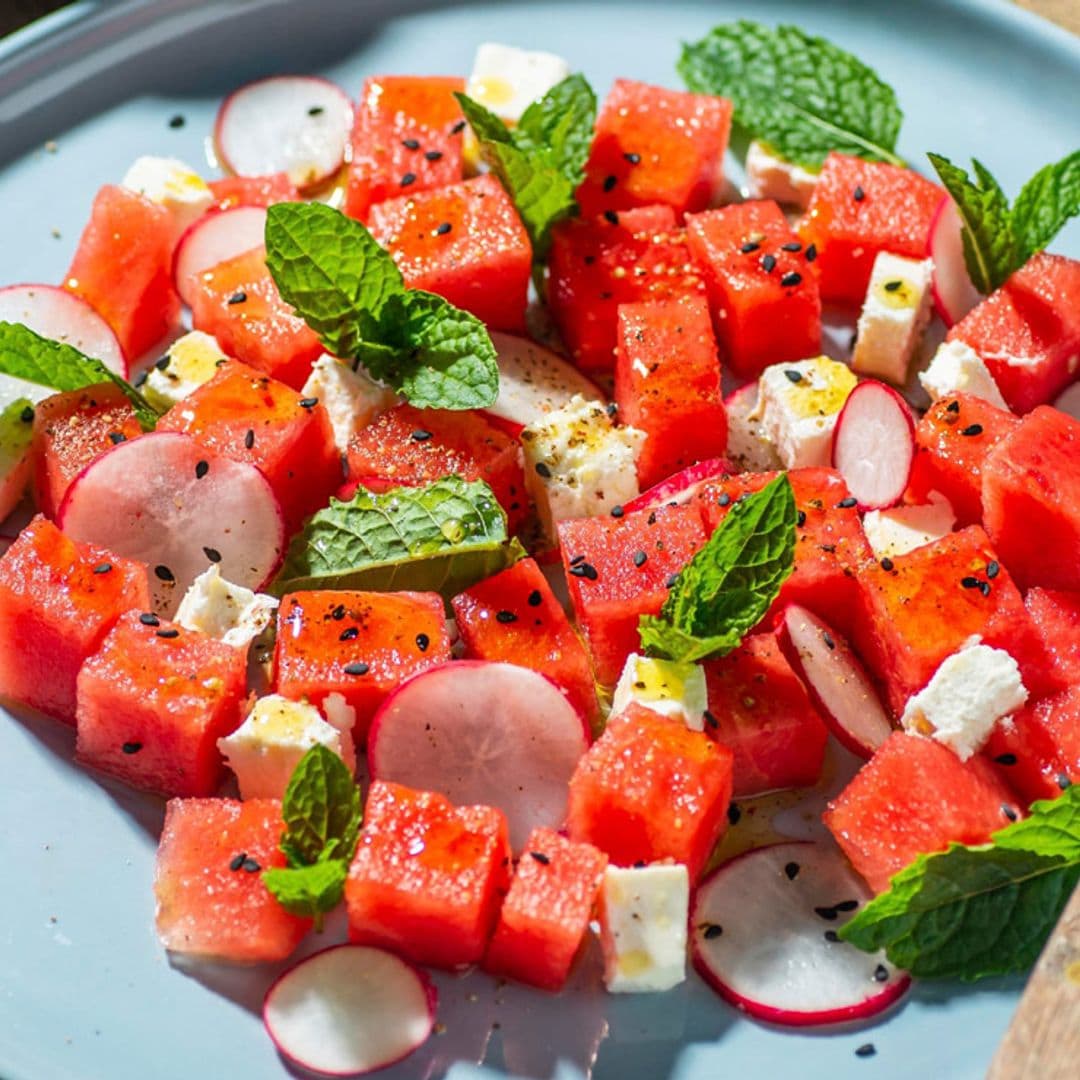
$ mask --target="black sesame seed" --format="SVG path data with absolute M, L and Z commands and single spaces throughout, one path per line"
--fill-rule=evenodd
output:
M 165 639 L 174 639 L 179 637 L 179 631 L 174 628 L 164 628 L 156 631 L 156 636 Z
M 432 432 L 422 429 L 418 429 L 411 432 L 411 437 L 414 441 L 421 442 L 429 440 L 432 436 Z
M 612 508 L 610 512 L 612 517 L 617 519 L 623 517 L 624 513 L 624 509 L 621 505 L 617 505 Z
M 255 433 L 253 429 L 248 429 L 244 437 L 244 447 L 249 450 L 253 448 L 255 440 Z
M 402 140 L 402 144 L 406 149 L 413 150 L 419 150 L 421 145 L 418 139 L 412 138 L 407 138 Z
M 1059 773 L 1055 779 L 1057 786 L 1063 791 L 1072 786 L 1072 780 L 1066 773 Z
M 781 250 L 789 252 L 799 252 L 802 246 L 800 242 L 796 241 L 790 241 L 781 245 Z
M 988 581 L 980 581 L 978 587 L 980 592 L 984 598 L 989 597 L 992 589 Z
M 824 932 L 824 937 L 827 942 L 834 943 L 840 941 L 839 936 L 835 930 L 828 930 Z
M 355 640 L 359 635 L 359 629 L 354 626 L 353 627 L 349 627 L 342 631 L 339 636 L 339 642 L 345 642 Z
M 204 546 L 203 551 L 208 560 L 213 563 L 217 563 L 221 561 L 222 556 L 218 550 L 212 547 Z
M 450 133 L 455 135 L 463 132 L 466 126 L 466 120 L 460 120 L 453 125 L 450 130 Z
M 585 561 L 579 564 L 571 567 L 569 573 L 574 576 L 594 581 L 598 579 L 598 573 L 595 567 Z
M 723 931 L 721 926 L 717 924 L 707 924 L 703 929 L 703 937 L 707 940 L 712 940 L 722 935 Z
M 537 474 L 545 479 L 551 478 L 552 474 L 550 469 L 546 463 L 542 462 L 537 462 L 534 467 Z
M 883 287 L 886 292 L 894 292 L 900 289 L 903 283 L 899 280 L 891 280 L 884 283 Z
M 346 616 L 346 608 L 342 603 L 334 607 L 331 612 L 331 618 L 336 621 L 341 621 Z
M 443 222 L 436 227 L 435 234 L 439 236 L 446 235 L 451 231 L 452 227 L 451 223 Z
M 983 433 L 983 426 L 977 423 L 974 423 L 961 430 L 960 434 L 963 436 L 977 436 Z
M 209 470 L 209 462 L 202 460 L 195 465 L 195 475 L 197 479 L 201 479 L 206 476 Z
M 527 599 L 528 605 L 534 607 L 539 606 L 542 602 L 543 598 L 541 592 L 538 590 L 533 590 L 529 595 Z
M 126 435 L 123 433 L 118 431 L 114 431 L 109 433 L 108 437 L 113 445 L 118 445 L 121 443 L 126 441 Z
M 1018 759 L 1016 755 L 1012 753 L 1003 753 L 994 757 L 993 759 L 995 763 L 1006 766 L 1011 766 L 1016 764 Z
M 860 202 L 864 200 L 865 196 L 865 192 L 861 186 L 856 186 L 853 193 L 853 197 L 856 202 Z
M 884 965 L 880 964 L 876 966 L 874 973 L 874 979 L 879 982 L 883 982 L 887 981 L 889 977 L 889 973 L 887 969 Z
M 796 862 L 793 861 L 786 864 L 784 868 L 785 874 L 789 880 L 794 880 L 797 876 L 800 870 L 800 865 Z
M 229 305 L 234 305 L 246 302 L 247 296 L 244 291 L 237 291 L 228 298 L 227 303 Z
M 422 652 L 426 652 L 429 646 L 430 642 L 429 636 L 423 633 L 416 634 L 415 642 L 418 648 Z
M 638 165 L 641 161 L 641 155 L 635 152 L 628 152 L 623 155 L 626 161 L 633 165 Z
M 865 1043 L 856 1048 L 854 1052 L 857 1057 L 864 1058 L 873 1057 L 877 1053 L 875 1045 L 872 1043 Z
M 780 282 L 782 286 L 789 287 L 793 287 L 799 285 L 802 280 L 802 275 L 794 270 L 783 275 Z
M 827 921 L 835 921 L 838 917 L 838 911 L 833 907 L 815 907 L 814 910 L 818 916 Z
M 730 825 L 736 825 L 740 820 L 742 815 L 741 808 L 735 803 L 731 803 L 728 808 L 727 813 L 728 820 Z
M 610 192 L 617 186 L 617 177 L 614 175 L 608 175 L 604 180 L 602 186 L 604 192 Z
M 243 870 L 248 873 L 258 873 L 261 869 L 260 865 L 255 859 L 248 857 L 243 860 L 242 866 Z
M 309 116 L 315 117 L 323 114 L 325 111 L 324 107 L 316 105 L 311 107 L 307 111 Z
M 665 587 L 669 589 L 673 588 L 678 580 L 678 573 L 672 573 L 667 579 L 665 583 Z
M 717 501 L 719 506 L 724 507 L 728 506 L 731 502 L 731 495 L 725 492 L 718 497 Z
M 858 906 L 858 901 L 853 899 L 841 901 L 833 906 L 837 912 L 846 912 L 855 910 Z
M 633 560 L 634 565 L 639 568 L 643 566 L 647 560 L 647 556 L 646 552 L 639 550 L 634 553 Z
M 135 741 L 129 741 L 123 743 L 121 748 L 123 753 L 127 755 L 132 755 L 137 753 L 142 749 L 143 745 L 141 742 Z
M 885 557 L 880 560 L 881 568 L 887 572 L 893 570 L 894 564 L 890 558 Z
M 496 621 L 502 624 L 509 624 L 517 621 L 518 616 L 514 613 L 508 610 L 501 610 L 496 613 Z
M 606 407 L 607 415 L 612 418 L 616 417 L 618 410 L 618 404 L 615 402 L 610 402 Z
M 112 569 L 112 564 L 108 562 L 103 562 L 96 565 L 93 569 L 93 573 L 97 575 L 109 573 Z
M 367 663 L 360 661 L 347 663 L 343 669 L 346 675 L 361 676 L 367 674 L 370 669 Z
M 1007 804 L 1002 804 L 1001 809 L 1002 813 L 1009 821 L 1014 822 L 1018 820 L 1018 815 L 1016 810 Z
M 175 114 L 168 120 L 168 126 L 172 129 L 179 129 L 184 127 L 186 123 L 186 118 L 181 114 Z
M 657 519 L 655 511 L 651 511 L 647 519 L 647 525 L 651 526 L 655 525 Z
M 24 423 L 29 423 L 33 422 L 35 414 L 33 407 L 27 404 L 22 410 L 20 414 L 20 420 Z
M 704 714 L 704 720 L 707 726 L 713 729 L 719 729 L 719 723 L 716 717 L 709 710 L 705 710 Z
M 142 613 L 139 617 L 141 624 L 152 627 L 156 627 L 160 625 L 160 620 L 154 613 Z
M 817 256 L 816 244 L 811 243 L 806 247 L 805 256 L 808 262 L 813 262 Z
M 802 373 L 795 369 L 785 369 L 784 373 L 788 380 L 794 384 L 798 384 L 802 381 L 803 377 Z
M 960 580 L 961 587 L 968 589 L 979 589 L 980 582 L 978 578 L 971 576 L 966 576 Z
M 158 579 L 164 582 L 170 583 L 175 581 L 175 577 L 172 571 L 166 565 L 160 564 L 153 569 L 155 574 Z
M 399 187 L 407 187 L 415 183 L 417 178 L 415 173 L 407 172 L 401 178 L 399 182 Z
M 157 360 L 154 365 L 159 370 L 164 371 L 169 365 L 171 357 L 167 354 Z
M 247 857 L 246 852 L 241 852 L 233 857 L 229 864 L 230 870 L 234 872 L 238 871 L 242 868 Z
M 300 400 L 298 403 L 301 408 L 308 409 L 312 409 L 318 404 L 319 400 L 317 397 L 308 397 Z
M 822 632 L 822 637 L 825 644 L 830 651 L 835 650 L 835 641 L 827 630 Z
M 953 413 L 958 413 L 960 410 L 960 403 L 955 400 L 946 405 L 946 411 Z
M 606 210 L 603 215 L 604 219 L 612 225 L 617 225 L 619 220 L 616 212 L 612 210 Z
M 748 241 L 740 247 L 740 252 L 744 254 L 748 254 L 758 250 L 760 246 L 760 244 L 754 241 Z
M 570 566 L 575 566 L 585 561 L 586 556 L 583 554 L 579 554 L 572 557 L 570 561 Z
M 545 866 L 550 864 L 550 858 L 542 852 L 534 851 L 530 851 L 529 853 L 532 859 L 533 859 L 538 863 Z
M 1000 571 L 1000 564 L 995 560 L 991 560 L 988 564 L 986 570 L 986 577 L 991 580 L 997 577 Z
M 424 153 L 424 156 L 427 161 L 432 162 L 438 162 L 443 156 L 443 151 L 431 150 Z
M 820 544 L 819 547 L 821 551 L 832 554 L 836 551 L 836 544 Z
M 772 254 L 767 254 L 761 258 L 761 266 L 767 273 L 771 273 L 774 268 L 775 268 L 777 260 Z
M 841 500 L 836 504 L 838 508 L 844 509 L 856 507 L 857 505 L 857 499 L 851 496 L 848 496 Z
M 805 526 L 806 520 L 807 520 L 805 511 L 799 510 L 797 513 L 797 526 L 801 528 L 801 527 Z

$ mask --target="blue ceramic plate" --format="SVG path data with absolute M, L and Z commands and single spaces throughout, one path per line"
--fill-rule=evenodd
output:
M 420 0 L 161 0 L 77 5 L 0 44 L 0 282 L 60 281 L 97 187 L 117 180 L 138 154 L 176 155 L 197 164 L 221 94 L 252 77 L 284 71 L 321 72 L 356 94 L 365 74 L 467 72 L 477 42 L 496 40 L 563 53 L 602 91 L 617 74 L 675 86 L 678 41 L 698 36 L 716 22 L 745 16 L 796 22 L 855 51 L 896 87 L 907 114 L 899 151 L 917 164 L 927 148 L 984 160 L 1012 191 L 1038 166 L 1076 148 L 1075 88 L 1080 84 L 1080 41 L 1003 3 L 935 0 L 819 2 L 537 0 L 459 4 Z M 257 1011 L 271 972 L 218 968 L 185 972 L 171 965 L 154 937 L 151 874 L 163 804 L 100 781 L 72 764 L 72 732 L 34 717 L 4 717 L 0 725 L 0 1073 L 7 1080 L 179 1080 L 284 1076 L 286 1071 L 263 1032 Z M 595 957 L 588 957 L 565 994 L 551 997 L 473 977 L 439 977 L 443 1032 L 388 1077 L 501 1076 L 708 1080 L 721 1076 L 981 1077 L 1017 1003 L 1019 983 L 919 987 L 895 1013 L 864 1028 L 802 1034 L 755 1024 L 720 1002 L 695 977 L 668 995 L 615 999 L 597 991 Z M 1080 255 L 1080 230 L 1074 225 L 1055 246 Z M 870 1041 L 877 1055 L 856 1058 L 855 1049 Z M 167 123 L 177 113 L 187 118 L 181 129 Z

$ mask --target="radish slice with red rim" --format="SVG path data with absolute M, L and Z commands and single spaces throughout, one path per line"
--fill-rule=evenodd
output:
M 236 584 L 257 589 L 267 582 L 281 561 L 285 537 L 279 504 L 263 474 L 253 466 L 216 455 L 185 434 L 156 431 L 117 445 L 87 466 L 70 485 L 58 512 L 58 526 L 73 539 L 96 543 L 112 552 L 148 563 L 155 611 L 170 616 L 196 576 L 216 561 L 223 577 Z
M 781 616 L 779 641 L 786 657 L 806 685 L 812 699 L 830 730 L 845 747 L 867 761 L 892 732 L 892 726 L 870 678 L 844 638 L 808 610 L 798 605 L 789 605 Z
M 176 289 L 183 301 L 190 306 L 193 294 L 193 277 L 233 257 L 263 245 L 267 212 L 265 208 L 243 206 L 208 214 L 192 224 L 178 241 L 173 260 L 173 278 Z
M 948 328 L 959 321 L 983 299 L 972 283 L 966 266 L 961 231 L 962 221 L 955 202 L 947 195 L 942 201 L 932 221 L 926 250 L 933 263 L 931 288 L 935 309 Z
M 679 504 L 689 502 L 704 483 L 736 472 L 733 465 L 725 458 L 714 458 L 696 463 L 667 478 L 624 504 L 623 510 L 629 512 L 652 508 L 673 503 Z
M 891 965 L 883 953 L 868 954 L 835 939 L 835 931 L 873 896 L 837 850 L 809 842 L 781 843 L 752 850 L 720 866 L 696 890 L 691 917 L 693 964 L 706 982 L 731 1004 L 758 1019 L 794 1027 L 830 1024 L 874 1016 L 896 1001 L 910 985 L 910 976 Z
M 914 420 L 909 406 L 897 391 L 876 380 L 861 382 L 851 393 L 838 416 L 833 437 L 832 464 L 838 469 L 861 510 L 883 509 L 898 503 L 907 487 L 916 451 Z
M 128 365 L 116 335 L 102 316 L 84 299 L 65 289 L 56 286 L 39 284 L 21 284 L 0 288 L 0 321 L 22 324 L 41 336 L 70 345 L 86 355 L 99 360 L 114 373 L 127 377 Z
M 316 1074 L 339 1077 L 360 1075 L 400 1062 L 425 1042 L 433 1029 L 437 1006 L 437 992 L 426 975 L 399 957 L 378 948 L 346 944 L 328 948 L 297 963 L 272 984 L 263 1001 L 263 1022 L 276 1048 L 291 1063 Z
M 569 780 L 587 745 L 587 724 L 552 681 L 532 670 L 501 662 L 461 661 L 416 675 L 391 694 L 376 713 L 368 739 L 368 761 L 371 778 L 396 782 L 412 788 L 439 792 L 457 804 L 485 804 L 499 808 L 506 816 L 513 850 L 520 850 L 533 827 L 559 827 L 565 818 Z
M 329 80 L 308 76 L 277 76 L 252 82 L 235 91 L 224 100 L 217 115 L 214 131 L 215 142 L 222 164 L 237 175 L 256 177 L 279 172 L 286 172 L 294 184 L 303 189 L 315 187 L 332 177 L 342 166 L 352 126 L 352 105 L 346 94 Z

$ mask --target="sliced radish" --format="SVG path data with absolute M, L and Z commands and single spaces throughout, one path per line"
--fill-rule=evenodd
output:
M 355 1076 L 392 1065 L 408 1056 L 428 1039 L 434 1026 L 438 993 L 427 976 L 405 961 L 381 949 L 344 943 L 324 950 L 297 963 L 272 984 L 263 1001 L 263 1022 L 277 1050 L 291 1063 L 309 1071 L 328 1076 Z
M 556 353 L 526 338 L 492 331 L 490 335 L 497 352 L 500 375 L 498 398 L 485 412 L 518 430 L 540 419 L 547 413 L 565 405 L 576 395 L 606 403 L 606 395 L 589 379 Z
M 624 510 L 629 512 L 651 508 L 672 503 L 684 503 L 690 501 L 703 484 L 713 479 L 732 474 L 736 471 L 733 465 L 725 458 L 714 458 L 696 463 L 667 478 L 624 504 Z
M 229 95 L 221 105 L 215 122 L 214 137 L 221 163 L 237 175 L 255 177 L 284 171 L 299 188 L 310 189 L 332 177 L 342 166 L 352 126 L 352 105 L 346 94 L 329 80 L 309 76 L 277 76 L 249 83 Z
M 946 196 L 942 201 L 932 222 L 928 240 L 927 253 L 933 262 L 932 291 L 935 309 L 949 328 L 961 319 L 981 301 L 982 297 L 972 283 L 967 270 L 961 234 L 961 218 L 952 197 Z
M 375 716 L 369 736 L 368 763 L 372 779 L 389 780 L 420 789 L 440 792 L 457 804 L 486 804 L 500 808 L 507 817 L 512 847 L 519 851 L 533 827 L 559 827 L 565 816 L 570 776 L 587 747 L 586 723 L 554 684 L 535 671 L 505 663 L 460 661 L 416 675 L 388 697 Z
M 868 759 L 892 732 L 891 723 L 868 675 L 844 638 L 809 611 L 797 605 L 790 605 L 784 610 L 780 623 L 780 644 L 787 658 L 804 682 L 830 730 L 844 746 L 863 759 Z
M 869 380 L 858 384 L 848 397 L 837 419 L 833 438 L 832 465 L 839 470 L 862 510 L 887 508 L 899 501 L 907 487 L 916 450 L 914 421 L 909 407 L 897 391 L 876 380 Z
M 185 434 L 158 431 L 117 445 L 85 468 L 70 486 L 58 512 L 58 525 L 70 538 L 97 543 L 116 554 L 148 563 L 155 610 L 171 615 L 194 578 L 211 562 L 217 562 L 223 578 L 255 590 L 268 581 L 281 559 L 285 536 L 279 504 L 264 476 L 253 466 L 216 455 Z
M 1075 383 L 1062 392 L 1053 403 L 1055 408 L 1080 421 L 1080 383 Z
M 872 894 L 837 850 L 809 842 L 793 842 L 754 849 L 722 865 L 701 884 L 695 896 L 691 918 L 693 963 L 700 974 L 725 1000 L 758 1019 L 791 1026 L 823 1025 L 872 1016 L 896 1001 L 910 985 L 910 976 L 889 964 L 883 953 L 869 954 L 825 935 L 841 926 Z
M 19 284 L 0 289 L 0 321 L 21 323 L 39 335 L 71 345 L 85 355 L 99 360 L 114 373 L 127 377 L 128 365 L 118 340 L 109 325 L 87 301 L 65 289 L 47 284 Z
M 242 206 L 206 215 L 195 222 L 184 232 L 176 246 L 173 262 L 173 281 L 181 299 L 190 306 L 192 299 L 192 277 L 226 260 L 263 245 L 267 212 L 263 207 Z

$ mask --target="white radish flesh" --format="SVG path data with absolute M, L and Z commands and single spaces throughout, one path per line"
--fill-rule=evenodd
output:
M 935 309 L 946 325 L 950 327 L 960 320 L 981 301 L 982 297 L 972 283 L 967 270 L 961 234 L 961 219 L 955 203 L 950 197 L 946 196 L 939 207 L 931 225 L 927 253 L 933 261 L 932 290 Z
M 559 828 L 565 818 L 569 779 L 587 747 L 586 723 L 555 685 L 537 672 L 505 663 L 462 661 L 419 674 L 391 694 L 375 716 L 369 737 L 368 761 L 371 777 L 442 794 L 458 805 L 485 804 L 499 808 L 506 816 L 513 850 L 520 850 L 533 827 Z
M 674 503 L 680 504 L 689 502 L 705 482 L 735 473 L 735 467 L 725 458 L 712 458 L 692 465 L 667 478 L 624 504 L 624 510 L 629 512 L 657 507 Z
M 255 177 L 278 172 L 286 172 L 294 184 L 303 189 L 316 187 L 334 175 L 342 166 L 352 126 L 352 104 L 342 90 L 328 80 L 306 76 L 278 76 L 249 83 L 226 97 L 219 110 L 213 133 L 221 163 L 238 175 Z
M 264 476 L 253 466 L 216 455 L 185 434 L 157 432 L 121 443 L 91 463 L 71 484 L 58 513 L 58 526 L 73 539 L 96 543 L 116 554 L 148 563 L 154 606 L 160 614 L 171 615 L 195 577 L 216 561 L 223 578 L 255 590 L 268 581 L 281 559 L 285 537 L 279 504 Z
M 781 843 L 748 852 L 719 867 L 697 890 L 691 917 L 693 964 L 705 980 L 727 1001 L 758 1019 L 790 1026 L 822 1025 L 869 1017 L 882 1011 L 899 998 L 911 983 L 908 975 L 892 966 L 882 953 L 868 954 L 833 938 L 836 930 L 872 895 L 837 850 L 812 843 Z
M 210 269 L 227 260 L 263 245 L 267 212 L 265 208 L 244 206 L 211 213 L 199 219 L 188 228 L 178 242 L 173 261 L 173 274 L 174 284 L 182 300 L 190 306 L 192 300 L 194 279 L 196 275 Z
M 839 470 L 862 510 L 881 509 L 894 505 L 900 500 L 908 484 L 916 450 L 914 421 L 910 409 L 899 393 L 882 383 L 871 380 L 861 383 L 852 391 L 838 417 L 833 439 L 832 465 Z
M 405 1058 L 426 1041 L 433 1029 L 438 995 L 428 978 L 407 962 L 383 950 L 357 945 L 339 945 L 322 951 L 296 964 L 273 983 L 263 1002 L 263 1021 L 276 1049 L 295 1066 L 326 1076 L 356 1076 L 389 1066 Z

